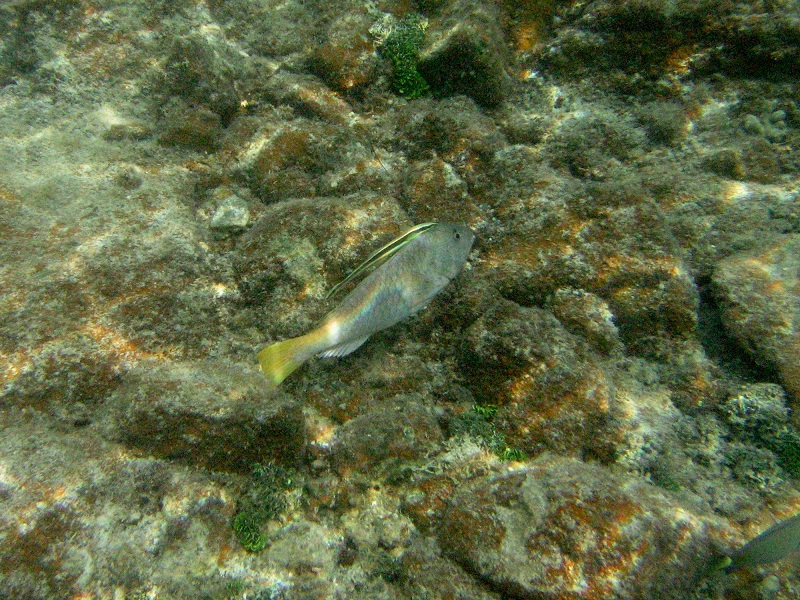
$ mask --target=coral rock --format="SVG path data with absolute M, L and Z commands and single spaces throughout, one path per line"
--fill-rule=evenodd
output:
M 110 399 L 110 419 L 105 428 L 108 436 L 154 455 L 184 460 L 214 470 L 248 472 L 254 463 L 274 461 L 292 464 L 297 461 L 304 449 L 305 439 L 304 419 L 300 407 L 289 398 L 272 393 L 260 372 L 220 362 L 172 363 L 144 361 L 126 375 L 123 382 Z
M 610 383 L 584 344 L 575 336 L 567 331 L 550 312 L 542 309 L 523 307 L 506 300 L 500 300 L 466 331 L 466 353 L 462 360 L 462 367 L 472 391 L 480 402 L 503 406 L 496 419 L 513 444 L 525 452 L 539 451 L 545 448 L 569 453 L 602 452 L 601 438 L 613 394 Z
M 777 370 L 785 387 L 793 397 L 795 405 L 800 401 L 800 236 L 792 235 L 761 251 L 734 255 L 722 261 L 713 277 L 713 282 L 721 304 L 723 321 L 727 329 L 755 359 Z
M 398 397 L 383 408 L 373 410 L 346 423 L 337 432 L 333 453 L 334 463 L 341 472 L 362 471 L 385 460 L 397 460 L 408 461 L 423 457 L 426 453 L 434 451 L 442 441 L 442 433 L 431 410 L 404 397 Z
M 624 600 L 638 598 L 684 599 L 690 596 L 709 567 L 712 551 L 709 529 L 715 528 L 713 523 L 675 506 L 674 501 L 647 484 L 624 479 L 601 467 L 566 458 L 544 455 L 524 469 L 478 479 L 460 487 L 442 511 L 437 536 L 446 554 L 508 597 L 546 599 L 583 598 Z

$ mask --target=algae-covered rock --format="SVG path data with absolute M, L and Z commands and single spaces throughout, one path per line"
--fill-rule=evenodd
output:
M 315 49 L 310 61 L 312 68 L 334 89 L 350 93 L 356 93 L 372 83 L 376 77 L 378 60 L 375 52 L 374 41 L 369 32 L 374 20 L 363 10 L 355 10 L 340 17 L 330 25 L 327 39 Z
M 623 599 L 658 597 L 680 599 L 694 592 L 707 571 L 715 549 L 712 534 L 720 525 L 707 517 L 676 509 L 670 497 L 646 484 L 633 482 L 596 465 L 550 455 L 544 455 L 523 469 L 480 478 L 460 488 L 443 506 L 436 535 L 446 554 L 470 571 L 475 572 L 495 590 L 511 597 L 562 598 L 566 596 Z
M 221 234 L 240 233 L 247 228 L 250 222 L 250 214 L 247 202 L 235 194 L 230 194 L 221 200 L 210 220 L 209 225 L 210 228 Z
M 588 7 L 567 4 L 557 7 L 557 13 L 568 20 L 569 26 L 560 28 L 540 56 L 547 66 L 567 76 L 585 76 L 592 73 L 622 72 L 637 75 L 624 83 L 624 90 L 648 80 L 679 75 L 693 69 L 706 73 L 716 69 L 735 74 L 786 76 L 798 65 L 798 47 L 797 8 L 786 5 L 745 5 L 734 7 L 719 0 L 707 0 L 700 2 L 671 2 L 667 0 L 621 1 L 597 2 Z M 619 82 L 623 79 L 615 76 L 608 79 Z
M 784 385 L 796 403 L 800 397 L 800 322 L 800 235 L 790 235 L 771 246 L 756 252 L 734 255 L 721 262 L 713 280 L 721 305 L 723 321 L 728 331 L 759 361 L 777 371 Z
M 411 166 L 402 197 L 403 206 L 415 222 L 448 221 L 471 225 L 482 220 L 483 214 L 469 194 L 467 183 L 462 179 L 451 165 L 437 158 L 427 161 L 420 161 Z
M 4 514 L 26 514 L 25 524 L 6 518 L 0 519 L 0 535 L 5 549 L 0 558 L 0 593 L 7 596 L 41 599 L 71 596 L 89 577 L 92 586 L 113 588 L 123 581 L 126 589 L 144 594 L 157 585 L 178 597 L 191 597 L 199 584 L 212 593 L 223 593 L 227 578 L 220 574 L 215 562 L 222 558 L 219 545 L 233 542 L 229 523 L 234 507 L 229 494 L 201 470 L 189 469 L 168 461 L 131 456 L 120 447 L 97 436 L 91 428 L 78 435 L 52 432 L 36 414 L 23 417 L 19 411 L 11 422 L 7 411 L 3 416 L 3 435 L 0 441 L 4 472 L 1 490 Z M 153 557 L 157 556 L 162 568 L 153 568 Z
M 291 0 L 128 1 L 16 0 L 0 4 L 0 564 L 1 598 L 353 598 L 553 598 L 791 598 L 800 586 L 791 563 L 702 579 L 716 549 L 726 552 L 797 510 L 800 455 L 794 378 L 796 314 L 800 100 L 797 83 L 797 8 L 791 2 L 474 0 L 302 2 Z M 265 344 L 305 333 L 342 298 L 324 295 L 372 252 L 418 222 L 456 221 L 473 229 L 477 240 L 464 271 L 426 307 L 344 358 L 312 361 L 277 389 L 268 387 L 254 357 Z M 282 473 L 256 487 L 247 473 Z
M 504 35 L 500 27 L 499 18 L 495 7 L 488 3 L 476 2 L 449 2 L 440 12 L 436 25 L 428 30 L 427 39 L 420 56 L 419 72 L 437 96 L 446 97 L 462 94 L 472 98 L 477 104 L 487 107 L 496 107 L 504 100 L 508 83 L 504 69 L 506 56 Z
M 139 448 L 153 455 L 195 464 L 212 470 L 249 472 L 253 464 L 273 461 L 293 465 L 302 457 L 305 441 L 304 419 L 299 405 L 289 398 L 271 391 L 260 373 L 250 368 L 208 360 L 195 363 L 165 363 L 146 360 L 126 375 L 118 389 L 108 401 L 108 412 L 104 426 L 107 436 L 133 448 Z
M 606 423 L 613 398 L 613 386 L 588 349 L 579 339 L 567 331 L 549 311 L 521 306 L 502 299 L 482 315 L 466 332 L 462 370 L 473 393 L 480 402 L 502 407 L 495 419 L 508 436 L 508 444 L 530 454 L 546 449 L 578 455 L 588 451 L 601 455 L 610 452 Z
M 243 76 L 244 68 L 244 56 L 221 35 L 221 31 L 207 28 L 201 32 L 195 32 L 175 38 L 164 67 L 164 89 L 167 94 L 182 98 L 195 108 L 203 107 L 217 115 L 218 122 L 227 125 L 238 110 L 240 101 L 235 82 Z
M 376 466 L 385 460 L 398 461 L 413 461 L 436 451 L 442 440 L 442 434 L 434 414 L 411 398 L 399 397 L 389 402 L 384 401 L 385 406 L 368 412 L 349 421 L 338 429 L 332 450 L 333 465 L 342 473 L 359 472 L 367 468 Z

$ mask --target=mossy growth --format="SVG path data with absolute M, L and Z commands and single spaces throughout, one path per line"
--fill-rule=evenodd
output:
M 773 453 L 782 469 L 794 478 L 800 478 L 800 432 L 791 424 L 785 393 L 781 387 L 775 384 L 745 384 L 720 407 L 722 413 L 731 428 L 736 440 L 742 443 L 765 449 Z
M 419 51 L 424 40 L 427 21 L 421 16 L 417 14 L 411 14 L 400 21 L 395 25 L 379 49 L 380 55 L 391 61 L 393 66 L 393 73 L 392 84 L 396 93 L 408 99 L 423 97 L 429 93 L 430 87 L 418 70 L 419 56 Z
M 256 464 L 252 471 L 250 484 L 239 501 L 237 512 L 232 521 L 232 527 L 237 538 L 245 549 L 250 552 L 259 552 L 265 548 L 268 540 L 263 531 L 264 527 L 268 522 L 281 516 L 287 508 L 286 492 L 294 488 L 294 471 L 271 463 L 266 465 Z
M 467 436 L 479 441 L 480 444 L 497 455 L 501 459 L 505 461 L 523 461 L 526 457 L 525 453 L 519 449 L 507 445 L 505 435 L 497 431 L 493 421 L 498 409 L 496 405 L 474 405 L 471 410 L 453 419 L 450 426 L 451 436 Z
M 775 430 L 769 438 L 764 440 L 765 447 L 775 453 L 778 458 L 780 466 L 794 478 L 800 478 L 800 433 L 793 427 L 787 424 Z

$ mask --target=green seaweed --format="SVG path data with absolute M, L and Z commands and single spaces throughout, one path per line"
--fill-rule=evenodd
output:
M 381 55 L 391 61 L 393 66 L 393 87 L 398 94 L 408 99 L 418 98 L 427 95 L 431 87 L 418 71 L 419 51 L 425 38 L 426 20 L 418 14 L 411 14 L 400 21 L 386 39 L 379 49 Z
M 524 461 L 527 455 L 521 450 L 507 445 L 505 435 L 497 430 L 492 421 L 498 410 L 497 406 L 489 404 L 485 405 L 475 404 L 470 411 L 453 419 L 450 428 L 452 436 L 467 436 L 477 440 L 480 444 L 494 453 L 503 461 Z
M 239 501 L 237 512 L 232 521 L 232 528 L 242 546 L 249 552 L 258 552 L 264 549 L 268 541 L 267 537 L 263 532 L 264 526 L 271 520 L 277 519 L 284 513 L 288 505 L 285 492 L 294 487 L 294 471 L 272 463 L 262 465 L 257 463 L 252 470 L 250 484 Z
M 239 541 L 245 549 L 250 552 L 258 552 L 264 549 L 267 543 L 267 538 L 261 531 L 263 523 L 261 516 L 255 512 L 246 511 L 237 513 L 234 518 L 232 523 L 232 527 Z

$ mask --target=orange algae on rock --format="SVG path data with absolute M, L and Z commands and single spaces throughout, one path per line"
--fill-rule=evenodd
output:
M 702 580 L 713 550 L 713 530 L 720 526 L 714 519 L 675 508 L 671 497 L 642 482 L 631 482 L 599 465 L 552 455 L 543 455 L 521 470 L 481 477 L 458 488 L 440 512 L 441 521 L 436 531 L 438 540 L 448 554 L 470 571 L 475 572 L 495 590 L 515 597 L 531 597 L 554 600 L 568 598 L 602 600 L 656 597 L 678 600 L 686 597 Z
M 498 405 L 500 409 L 494 421 L 508 437 L 509 444 L 530 453 L 547 449 L 579 456 L 587 452 L 610 458 L 613 430 L 608 424 L 613 390 L 610 382 L 586 344 L 565 329 L 550 311 L 537 308 L 523 307 L 507 300 L 498 301 L 467 329 L 462 368 L 469 386 L 480 402 Z

